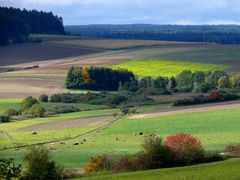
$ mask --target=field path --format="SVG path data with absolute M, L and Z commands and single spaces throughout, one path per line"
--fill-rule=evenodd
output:
M 229 109 L 236 108 L 240 108 L 240 101 L 232 101 L 230 102 L 226 102 L 210 104 L 199 105 L 189 106 L 173 107 L 175 108 L 167 109 L 157 110 L 145 113 L 133 115 L 129 117 L 132 119 L 149 118 L 164 116 L 169 115 L 182 114 L 196 112 L 204 112 L 218 110 Z

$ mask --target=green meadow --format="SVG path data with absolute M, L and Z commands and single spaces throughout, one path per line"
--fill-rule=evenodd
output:
M 81 110 L 91 110 L 104 109 L 107 107 L 103 105 L 95 105 L 80 103 L 55 103 L 49 102 L 47 103 L 41 102 L 41 104 L 46 110 L 50 110 L 56 107 L 63 106 L 73 106 L 80 109 Z M 18 110 L 20 106 L 22 99 L 0 99 L 0 113 L 4 113 L 7 109 L 12 108 Z
M 120 180 L 122 179 L 127 180 L 160 180 L 158 179 L 165 180 L 204 180 L 208 179 L 215 180 L 236 180 L 240 178 L 240 173 L 239 169 L 240 163 L 240 159 L 233 159 L 225 161 L 214 163 L 198 165 L 194 166 L 175 168 L 163 169 L 138 172 L 129 173 L 113 174 L 104 175 L 82 178 L 85 179 L 89 179 Z
M 203 71 L 222 70 L 226 70 L 232 66 L 221 64 L 216 64 L 200 63 L 192 62 L 176 61 L 156 60 L 132 60 L 119 64 L 110 66 L 114 69 L 122 68 L 123 69 L 127 69 L 135 74 L 139 76 L 151 76 L 153 77 L 164 76 L 168 77 L 175 76 L 181 72 L 185 70 L 198 71 Z
M 143 132 L 144 134 L 155 133 L 163 137 L 165 137 L 171 134 L 182 133 L 187 133 L 192 134 L 200 139 L 205 149 L 211 151 L 222 150 L 229 144 L 235 144 L 239 143 L 240 135 L 240 109 L 229 109 L 219 111 L 190 113 L 178 115 L 169 115 L 156 118 L 136 119 L 129 119 L 128 117 L 124 117 L 114 122 L 106 129 L 92 134 L 88 134 L 83 137 L 75 138 L 74 139 L 65 141 L 65 145 L 55 144 L 56 150 L 51 152 L 51 156 L 59 163 L 67 167 L 80 168 L 87 164 L 91 156 L 96 156 L 103 153 L 107 153 L 119 155 L 133 154 L 139 151 L 144 138 L 143 136 L 134 136 L 133 133 Z M 18 131 L 19 128 L 39 123 L 44 123 L 89 116 L 104 115 L 111 114 L 118 111 L 117 109 L 113 110 L 103 110 L 87 111 L 55 116 L 57 117 L 35 119 L 5 124 L 0 124 L 0 129 L 9 133 L 13 137 L 12 141 L 3 136 L 0 136 L 1 142 L 1 148 L 4 144 L 6 147 L 18 144 L 25 144 L 60 138 L 68 135 L 73 136 L 84 133 L 96 128 L 98 126 L 91 126 L 83 128 L 60 129 L 56 130 L 40 131 L 38 136 L 32 136 L 30 131 Z M 21 149 L 19 150 L 14 150 L 0 151 L 0 156 L 9 157 L 14 157 L 19 162 L 23 163 L 23 157 L 26 152 L 26 149 Z M 79 144 L 79 146 L 72 146 L 76 142 L 80 143 L 84 137 L 88 141 L 83 144 Z M 147 110 L 155 109 L 155 106 L 147 107 Z M 138 110 L 140 111 L 146 110 L 142 107 Z M 166 106 L 157 108 L 167 108 Z

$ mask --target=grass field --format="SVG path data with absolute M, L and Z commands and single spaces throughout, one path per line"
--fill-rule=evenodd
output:
M 231 67 L 230 66 L 221 64 L 210 64 L 198 63 L 174 61 L 153 60 L 131 60 L 133 61 L 128 61 L 124 63 L 110 66 L 111 67 L 115 69 L 120 68 L 127 69 L 135 73 L 136 75 L 141 76 L 150 76 L 154 77 L 161 76 L 166 76 L 168 77 L 175 76 L 184 70 L 199 71 L 223 70 L 225 70 Z
M 235 63 L 239 62 L 240 52 L 240 46 L 224 46 L 218 45 L 216 46 L 211 46 L 199 48 L 190 48 L 185 51 L 180 52 L 176 51 L 174 52 L 161 54 L 157 56 L 155 56 L 159 58 L 162 59 L 176 60 L 183 61 L 197 62 L 208 63 L 213 63 L 228 64 Z
M 232 159 L 226 161 L 208 164 L 205 164 L 187 167 L 176 168 L 164 169 L 147 171 L 128 173 L 117 174 L 107 175 L 100 175 L 92 177 L 84 178 L 82 179 L 89 179 L 120 180 L 122 179 L 127 180 L 160 180 L 158 179 L 165 180 L 215 180 L 219 179 L 224 180 L 236 180 L 240 178 L 239 165 L 240 167 L 240 159 Z
M 41 105 L 47 110 L 50 110 L 56 107 L 63 106 L 73 106 L 80 109 L 81 110 L 86 110 L 103 109 L 107 107 L 103 105 L 95 105 L 79 103 L 51 103 L 53 102 L 43 103 L 42 101 Z M 18 110 L 20 106 L 20 101 L 21 103 L 22 99 L 0 99 L 0 113 L 2 113 L 6 110 L 10 108 L 12 108 Z
M 189 133 L 200 138 L 205 148 L 212 151 L 224 149 L 229 143 L 239 143 L 240 135 L 239 129 L 240 127 L 240 109 L 230 109 L 220 111 L 189 113 L 187 114 L 164 116 L 158 118 L 136 119 L 129 119 L 126 117 L 119 120 L 106 129 L 95 134 L 84 136 L 87 142 L 82 145 L 76 146 L 71 145 L 76 142 L 81 142 L 81 138 L 66 141 L 64 145 L 56 144 L 56 149 L 58 150 L 51 152 L 52 156 L 58 163 L 63 164 L 67 167 L 72 167 L 77 168 L 82 167 L 89 162 L 89 158 L 103 153 L 120 154 L 131 154 L 139 151 L 144 137 L 142 136 L 133 136 L 133 133 L 143 132 L 145 134 L 153 132 L 164 137 L 171 134 L 180 133 Z M 13 138 L 13 140 L 9 140 L 1 136 L 1 146 L 7 146 L 19 143 L 23 143 L 34 142 L 62 137 L 69 134 L 72 136 L 89 130 L 94 127 L 72 129 L 68 129 L 45 131 L 40 131 L 40 135 L 32 138 L 31 132 L 20 132 L 16 129 L 37 123 L 59 121 L 66 119 L 72 119 L 86 116 L 90 116 L 90 112 L 80 112 L 64 115 L 60 115 L 56 117 L 22 121 L 17 123 L 5 124 L 0 124 L 0 129 L 1 129 L 9 133 Z M 20 163 L 26 150 L 27 149 L 22 149 L 19 151 L 12 150 L 4 151 L 0 151 L 0 156 L 11 157 L 15 157 Z M 112 114 L 114 110 L 101 110 L 97 111 L 91 111 L 91 115 L 97 115 Z M 142 107 L 141 111 L 155 109 L 154 105 L 146 108 Z M 117 141 L 114 139 L 116 138 L 120 139 Z M 166 108 L 166 105 L 161 108 Z M 123 138 L 126 141 L 122 141 Z
M 11 108 L 15 109 L 19 109 L 20 104 L 21 100 L 22 99 L 0 99 L 0 113 L 4 112 L 5 110 Z
M 10 97 L 16 99 L 0 99 L 0 113 L 9 108 L 18 109 L 20 100 L 30 95 L 37 97 L 41 94 L 49 94 L 65 92 L 64 81 L 67 70 L 70 66 L 109 66 L 115 68 L 126 68 L 141 76 L 174 76 L 183 70 L 227 70 L 235 68 L 234 72 L 239 70 L 240 46 L 182 44 L 173 44 L 161 42 L 145 41 L 135 41 L 91 40 L 78 37 L 42 35 L 43 44 L 23 44 L 0 48 L 1 60 L 0 65 L 14 65 L 22 63 L 19 67 L 29 67 L 39 64 L 39 68 L 9 73 L 1 73 L 0 80 L 0 97 L 6 98 Z M 81 168 L 89 162 L 90 157 L 105 153 L 121 155 L 139 152 L 144 136 L 133 136 L 133 133 L 143 132 L 145 134 L 154 132 L 164 137 L 181 132 L 190 133 L 200 138 L 206 150 L 221 150 L 230 143 L 240 143 L 240 109 L 231 109 L 218 111 L 193 113 L 174 115 L 143 119 L 131 119 L 123 117 L 102 131 L 65 141 L 65 145 L 55 144 L 56 150 L 51 152 L 51 157 L 65 167 Z M 58 115 L 46 118 L 39 118 L 4 124 L 0 124 L 0 129 L 9 134 L 0 134 L 0 148 L 56 140 L 67 137 L 71 137 L 88 132 L 101 126 L 95 125 L 78 128 L 47 130 L 40 130 L 37 136 L 33 136 L 31 131 L 20 131 L 19 128 L 45 123 L 58 122 L 92 116 L 111 115 L 119 109 L 109 109 L 107 110 L 97 110 Z M 196 166 L 196 167 L 170 169 L 145 172 L 139 172 L 131 174 L 110 175 L 102 178 L 116 179 L 120 178 L 133 179 L 135 175 L 137 180 L 141 178 L 148 179 L 156 178 L 175 179 L 181 176 L 187 179 L 196 179 L 201 174 L 210 174 L 209 178 L 219 177 L 223 179 L 238 179 L 235 166 L 239 166 L 239 160 L 233 160 L 217 164 Z M 0 157 L 14 157 L 18 163 L 24 164 L 23 158 L 27 150 L 27 148 L 0 151 Z M 136 107 L 138 112 L 147 111 L 164 108 L 170 108 L 171 104 Z M 81 109 L 100 109 L 105 107 L 100 106 L 81 104 L 67 104 L 73 105 Z M 64 104 L 42 103 L 47 110 Z M 166 96 L 157 101 L 166 102 L 171 98 Z M 80 143 L 84 137 L 88 141 L 73 147 L 76 142 Z M 105 49 L 102 53 L 93 49 Z M 32 35 L 32 37 L 39 37 L 39 35 Z M 88 48 L 81 48 L 87 44 Z M 56 44 L 50 44 L 54 40 Z M 230 174 L 236 174 L 236 178 Z M 45 145 L 49 148 L 52 145 Z

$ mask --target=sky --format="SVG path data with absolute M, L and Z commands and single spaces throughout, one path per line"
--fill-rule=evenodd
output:
M 182 24 L 186 25 L 219 24 L 240 24 L 240 0 L 0 0 L 0 6 L 14 7 L 21 8 L 42 10 L 47 11 L 51 11 L 64 19 L 64 25 L 75 25 L 98 24 Z

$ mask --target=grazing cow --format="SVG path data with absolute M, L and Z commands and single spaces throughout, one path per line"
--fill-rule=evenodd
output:
M 32 135 L 37 135 L 38 134 L 35 130 L 34 132 L 33 130 Z
M 62 141 L 60 141 L 59 144 L 63 144 L 61 145 L 66 144 Z

